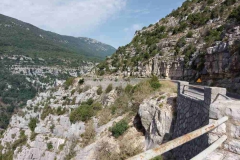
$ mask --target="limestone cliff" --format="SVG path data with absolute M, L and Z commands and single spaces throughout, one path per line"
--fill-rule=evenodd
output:
M 163 78 L 168 78 L 196 82 L 200 77 L 204 85 L 218 85 L 223 87 L 227 87 L 230 91 L 240 93 L 240 84 L 239 80 L 240 64 L 239 43 L 240 27 L 238 17 L 240 12 L 239 1 L 231 0 L 225 0 L 206 1 L 195 0 L 183 2 L 183 5 L 155 24 L 145 27 L 141 30 L 136 32 L 135 36 L 130 44 L 119 48 L 114 55 L 110 57 L 103 63 L 98 66 L 97 71 L 98 74 L 110 74 L 124 76 L 149 77 L 153 74 Z
M 26 106 L 19 110 L 12 116 L 8 128 L 1 133 L 0 142 L 0 157 L 4 159 L 14 159 L 18 160 L 33 159 L 59 160 L 72 159 L 99 159 L 125 159 L 161 143 L 171 139 L 176 99 L 176 89 L 174 84 L 167 82 L 162 82 L 162 87 L 158 90 L 147 92 L 151 89 L 146 80 L 138 79 L 128 81 L 121 79 L 114 80 L 106 79 L 101 80 L 97 79 L 85 78 L 83 83 L 82 79 L 77 78 L 68 80 L 64 84 L 40 93 L 33 99 L 28 101 Z M 120 136 L 115 136 L 111 128 L 122 121 L 126 121 L 128 125 L 124 134 Z M 134 91 L 131 85 L 136 86 Z M 131 96 L 131 91 L 136 93 Z

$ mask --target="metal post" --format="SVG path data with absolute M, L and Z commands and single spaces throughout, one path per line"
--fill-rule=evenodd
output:
M 227 137 L 228 136 L 224 135 L 220 138 L 206 149 L 196 156 L 191 159 L 192 160 L 201 160 L 205 158 L 206 157 L 220 146 L 221 146 L 224 141 L 226 141 Z
M 153 149 L 147 151 L 143 153 L 137 155 L 128 159 L 129 160 L 148 160 L 163 154 L 164 153 L 184 144 L 206 133 L 214 129 L 220 125 L 228 120 L 228 117 L 224 117 L 220 119 L 211 124 L 205 126 L 201 128 L 187 134 L 173 140 L 159 146 Z

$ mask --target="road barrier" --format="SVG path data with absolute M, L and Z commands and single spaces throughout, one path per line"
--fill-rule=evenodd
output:
M 228 120 L 228 117 L 224 117 L 218 120 L 213 123 L 207 125 L 201 128 L 189 133 L 170 141 L 157 147 L 146 151 L 128 159 L 129 160 L 148 160 L 163 154 L 169 151 L 186 143 L 209 132 L 211 131 L 220 125 L 224 123 Z M 227 138 L 226 136 L 223 136 L 213 144 L 201 153 L 195 157 L 193 158 L 196 158 L 192 160 L 199 160 L 204 158 L 204 156 L 206 156 L 213 151 L 223 143 Z

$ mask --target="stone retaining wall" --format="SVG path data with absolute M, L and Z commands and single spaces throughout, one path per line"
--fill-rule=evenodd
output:
M 198 94 L 194 95 L 195 94 L 186 94 L 185 91 L 190 89 L 188 88 L 189 82 L 179 82 L 178 84 L 177 115 L 176 123 L 174 127 L 173 139 L 177 138 L 186 134 L 202 127 L 209 123 L 209 113 L 210 105 L 217 99 L 222 97 L 218 95 L 226 95 L 226 89 L 222 88 L 212 87 L 204 87 L 204 97 L 198 96 Z M 183 160 L 190 159 L 208 147 L 208 135 L 206 134 L 189 142 L 173 150 L 174 157 L 178 160 Z

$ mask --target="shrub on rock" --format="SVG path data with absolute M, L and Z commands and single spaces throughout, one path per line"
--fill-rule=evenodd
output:
M 99 86 L 97 90 L 97 94 L 100 95 L 103 93 L 102 88 L 102 86 Z
M 112 84 L 109 84 L 105 91 L 106 93 L 110 93 L 108 92 L 112 91 L 113 88 Z
M 89 104 L 85 104 L 83 105 L 82 105 L 77 108 L 71 112 L 70 116 L 70 120 L 72 123 L 76 123 L 78 121 L 86 121 L 90 119 L 94 114 L 92 106 L 88 105 Z
M 127 122 L 125 121 L 127 120 L 122 120 L 118 122 L 111 128 L 110 127 L 110 131 L 111 131 L 113 136 L 116 138 L 117 138 L 123 134 L 129 127 Z
M 28 126 L 33 133 L 36 127 L 37 122 L 38 122 L 37 118 L 31 118 L 29 123 Z

